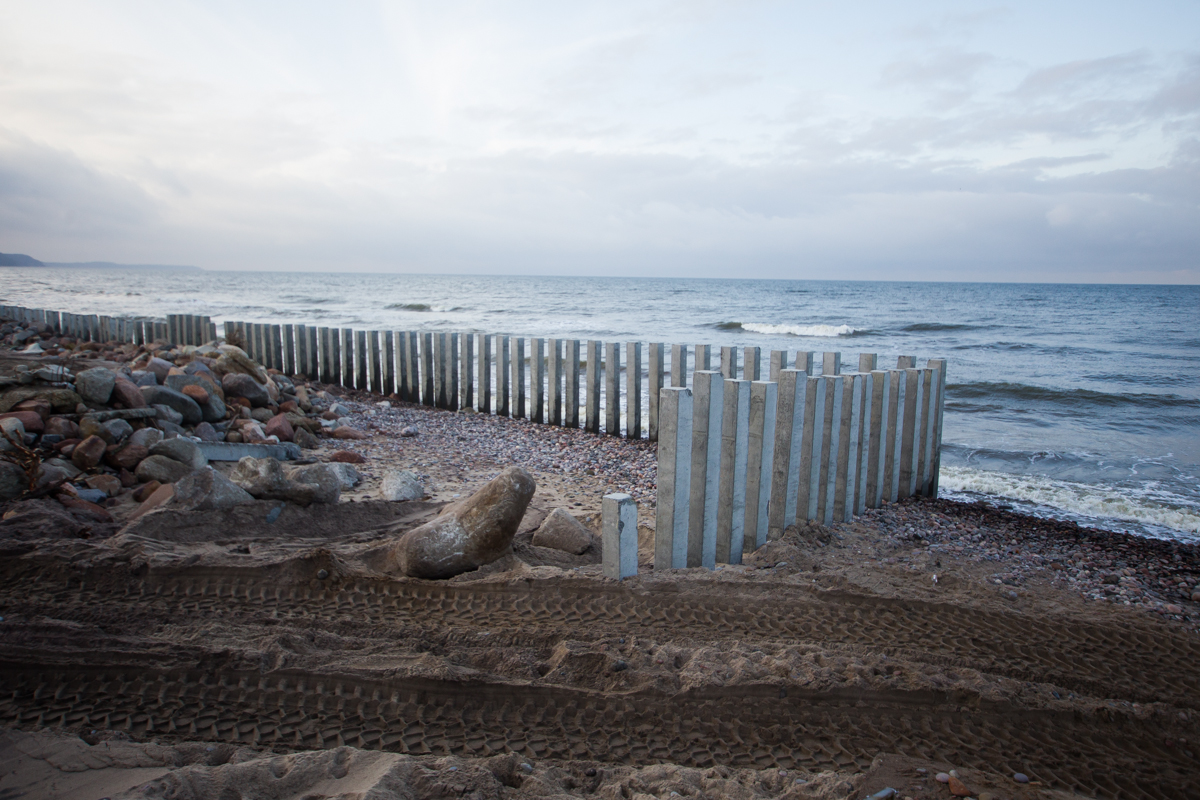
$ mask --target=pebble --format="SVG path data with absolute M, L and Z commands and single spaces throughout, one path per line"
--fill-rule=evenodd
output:
M 1030 778 L 1024 773 L 1016 772 L 1013 776 L 1013 781 L 1024 784 L 1029 782 Z
M 521 769 L 528 773 L 533 773 L 533 766 L 528 763 L 521 763 Z
M 284 506 L 280 505 L 271 510 L 266 517 L 266 523 L 273 523 L 281 516 Z
M 948 783 L 951 777 L 948 773 L 940 772 L 936 774 L 935 778 L 938 782 L 943 783 Z
M 328 578 L 329 574 L 327 570 L 322 569 L 317 572 L 316 576 L 318 580 L 324 580 Z

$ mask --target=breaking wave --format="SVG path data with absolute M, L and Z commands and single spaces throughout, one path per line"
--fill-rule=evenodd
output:
M 785 335 L 801 337 L 830 338 L 853 336 L 862 332 L 848 325 L 841 325 L 837 326 L 821 324 L 813 325 L 792 325 L 757 323 L 721 322 L 713 326 L 719 330 L 741 330 L 768 335 Z

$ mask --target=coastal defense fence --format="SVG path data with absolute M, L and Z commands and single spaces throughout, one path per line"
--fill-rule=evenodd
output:
M 814 374 L 811 354 L 799 353 L 793 368 L 774 363 L 778 354 L 772 353 L 772 380 L 738 379 L 732 370 L 695 370 L 691 386 L 662 387 L 660 394 L 655 549 L 655 568 L 714 567 L 718 563 L 738 564 L 746 554 L 781 536 L 787 526 L 811 521 L 827 525 L 910 496 L 937 496 L 947 362 L 937 358 L 918 368 L 915 357 L 900 356 L 895 369 L 879 369 L 876 354 L 861 354 L 856 372 L 842 372 L 840 353 L 824 353 L 818 374 Z

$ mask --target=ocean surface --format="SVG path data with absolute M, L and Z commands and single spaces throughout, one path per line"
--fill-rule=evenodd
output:
M 839 351 L 852 369 L 860 352 L 878 352 L 881 366 L 893 366 L 898 355 L 949 359 L 941 483 L 942 496 L 991 499 L 1021 511 L 1150 536 L 1200 541 L 1200 287 L 1083 285 L 447 276 L 28 268 L 0 270 L 0 302 L 83 313 L 160 316 L 182 312 L 250 322 L 293 322 L 372 329 L 449 331 L 627 341 L 754 346 L 769 350 Z

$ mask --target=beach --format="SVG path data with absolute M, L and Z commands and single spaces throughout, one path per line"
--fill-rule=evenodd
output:
M 976 797 L 1187 797 L 1198 776 L 1196 724 L 1200 554 L 1192 543 L 1119 534 L 1017 513 L 1001 504 L 918 498 L 872 510 L 844 524 L 792 526 L 743 561 L 714 570 L 653 568 L 655 445 L 471 412 L 451 412 L 296 378 L 295 391 L 336 411 L 349 439 L 323 433 L 299 461 L 351 464 L 360 478 L 332 504 L 259 499 L 223 509 L 145 508 L 127 485 L 99 505 L 108 520 L 76 502 L 54 512 L 74 520 L 72 532 L 10 507 L 0 525 L 0 629 L 5 689 L 0 698 L 0 788 L 38 797 L 532 797 L 536 796 L 848 798 L 894 788 L 898 797 L 950 797 L 949 771 Z M 528 469 L 537 487 L 507 554 L 448 580 L 418 580 L 381 569 L 376 553 L 515 464 Z M 626 491 L 638 501 L 639 574 L 619 582 L 603 577 L 598 539 L 600 497 Z M 5 353 L 0 373 L 64 364 L 72 370 L 138 364 L 136 347 L 124 345 L 51 356 Z M 568 511 L 593 537 L 582 554 L 533 544 L 533 536 L 556 508 Z M 385 478 L 400 469 L 414 473 L 423 496 L 400 502 L 383 500 Z M 61 505 L 61 493 L 21 502 Z M 237 463 L 211 463 L 228 475 Z

